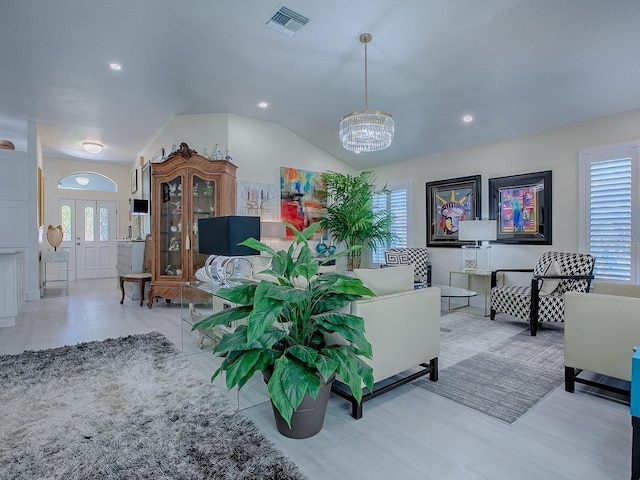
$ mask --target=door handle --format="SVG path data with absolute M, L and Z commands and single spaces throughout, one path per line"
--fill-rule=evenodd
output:
M 82 244 L 79 242 L 78 242 L 75 244 L 79 246 Z

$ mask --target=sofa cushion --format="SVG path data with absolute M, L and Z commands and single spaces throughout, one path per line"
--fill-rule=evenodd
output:
M 413 290 L 414 278 L 414 274 L 413 265 L 401 265 L 393 268 L 369 269 L 354 269 L 354 277 L 359 279 L 378 296 L 387 294 Z
M 554 291 L 556 290 L 560 283 L 560 279 L 544 279 L 540 288 L 539 294 L 542 296 L 550 295 Z M 543 274 L 543 276 L 549 275 L 552 276 L 558 275 L 562 275 L 562 271 L 559 262 L 555 261 L 550 262 L 546 270 Z

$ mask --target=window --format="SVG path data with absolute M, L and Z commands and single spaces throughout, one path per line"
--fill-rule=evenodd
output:
M 373 204 L 374 211 L 385 210 L 391 213 L 393 218 L 392 227 L 392 232 L 396 238 L 394 242 L 384 247 L 380 247 L 375 251 L 373 251 L 371 260 L 372 264 L 385 264 L 384 253 L 388 248 L 400 248 L 408 246 L 408 207 L 409 187 L 408 183 L 403 183 L 394 185 L 387 185 L 386 190 L 388 191 L 374 195 Z
M 118 192 L 117 184 L 112 180 L 104 175 L 98 173 L 85 171 L 78 171 L 61 178 L 57 185 L 59 189 L 85 190 L 92 191 Z
M 63 231 L 63 241 L 71 241 L 71 229 L 72 225 L 71 220 L 71 206 L 67 204 L 62 204 L 60 213 L 61 219 L 61 223 Z
M 91 206 L 86 206 L 84 210 L 84 222 L 85 226 L 84 227 L 85 232 L 84 239 L 87 242 L 94 242 L 94 210 Z
M 583 227 L 580 232 L 580 250 L 588 252 L 596 257 L 594 274 L 597 279 L 637 284 L 640 280 L 640 258 L 638 244 L 638 231 L 640 224 L 640 205 L 638 177 L 639 160 L 638 155 L 640 144 L 603 148 L 580 152 L 580 217 Z

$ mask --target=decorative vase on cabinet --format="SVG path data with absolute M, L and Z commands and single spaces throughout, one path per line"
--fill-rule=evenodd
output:
M 154 298 L 161 297 L 169 301 L 180 297 L 183 282 L 196 280 L 195 271 L 203 266 L 209 255 L 198 253 L 198 219 L 224 215 L 234 215 L 236 210 L 236 193 L 235 178 L 237 166 L 227 161 L 213 161 L 190 149 L 186 143 L 182 143 L 179 148 L 163 162 L 154 166 L 152 173 L 153 192 L 152 213 L 153 263 L 151 288 L 148 305 L 150 309 Z

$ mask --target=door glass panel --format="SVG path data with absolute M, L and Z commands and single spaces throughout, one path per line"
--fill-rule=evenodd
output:
M 192 243 L 193 255 L 192 257 L 193 263 L 192 267 L 194 272 L 198 269 L 203 266 L 209 254 L 199 254 L 198 219 L 204 218 L 208 218 L 216 216 L 216 204 L 215 202 L 217 186 L 215 181 L 206 180 L 194 175 L 193 177 L 192 202 L 193 208 Z
M 99 210 L 100 226 L 100 241 L 109 241 L 109 212 L 107 207 L 101 206 Z
M 61 206 L 61 223 L 63 231 L 63 241 L 71 241 L 71 206 L 66 204 Z
M 160 228 L 160 237 L 159 241 L 160 249 L 160 275 L 167 276 L 182 276 L 182 253 L 183 243 L 182 239 L 183 221 L 182 223 L 183 203 L 182 188 L 183 182 L 181 176 L 178 176 L 169 181 L 161 183 L 162 204 L 161 209 Z
M 94 207 L 86 206 L 84 210 L 84 220 L 85 228 L 84 241 L 94 241 Z

